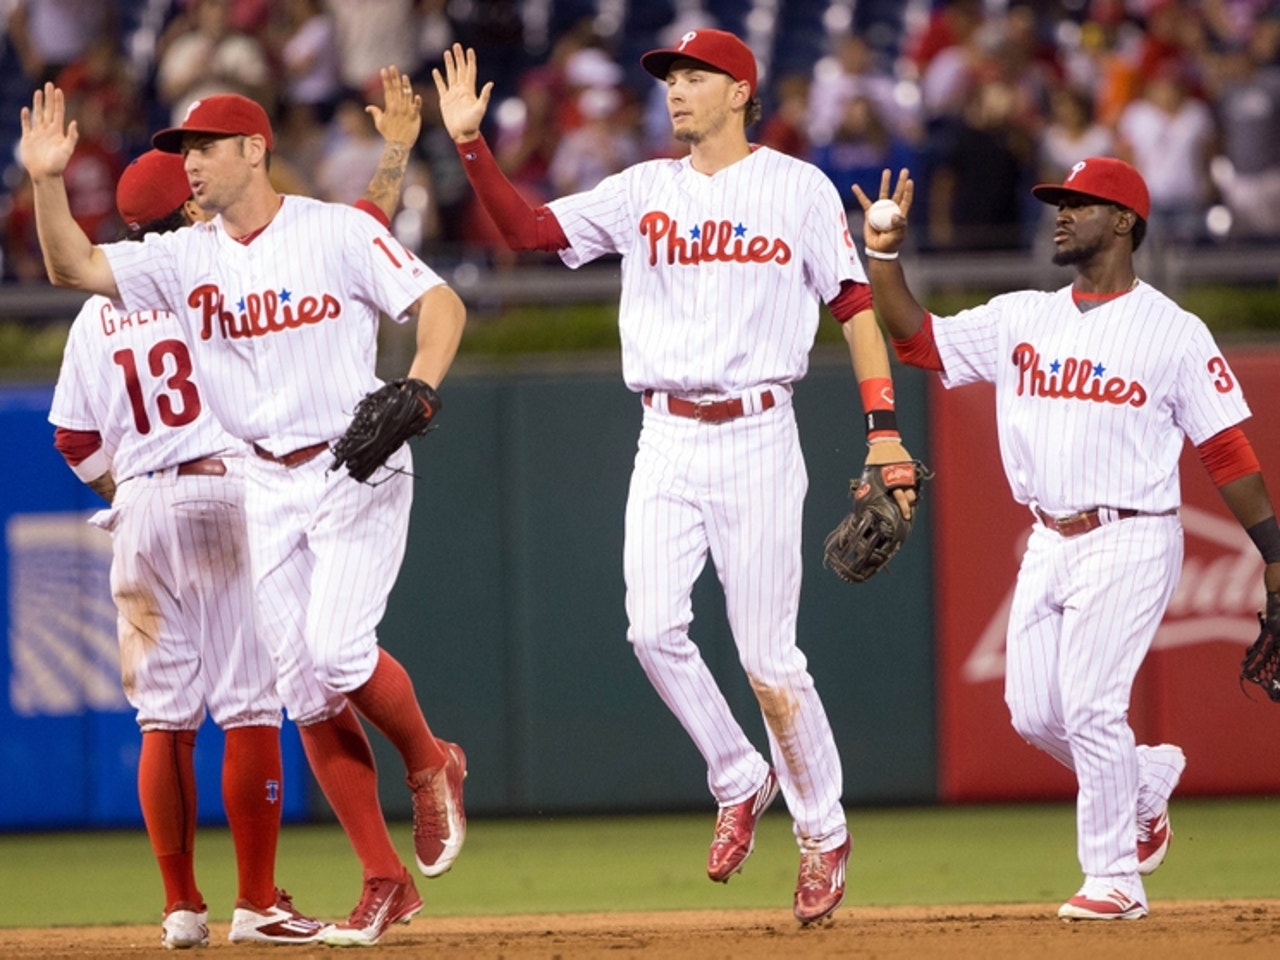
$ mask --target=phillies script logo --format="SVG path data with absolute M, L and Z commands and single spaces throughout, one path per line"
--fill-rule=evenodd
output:
M 760 236 L 746 237 L 747 229 L 743 224 L 734 225 L 727 220 L 716 221 L 708 220 L 689 229 L 687 238 L 675 219 L 662 212 L 649 212 L 641 218 L 639 228 L 641 236 L 647 238 L 650 266 L 657 265 L 660 259 L 669 264 L 693 265 L 709 262 L 744 263 L 788 263 L 792 256 L 791 248 L 782 240 Z
M 1153 642 L 1152 650 L 1166 650 L 1212 642 L 1227 642 L 1247 646 L 1258 636 L 1257 612 L 1266 600 L 1262 590 L 1263 559 L 1237 521 L 1185 503 L 1179 512 L 1187 538 L 1181 576 Z M 1004 678 L 1006 637 L 1015 584 L 1011 583 L 1005 597 L 983 629 L 961 669 L 962 677 L 971 684 Z M 1014 549 L 1019 558 L 1024 553 L 1028 534 L 1024 533 Z
M 1018 395 L 1073 399 L 1118 405 L 1144 406 L 1148 396 L 1141 384 L 1135 381 L 1131 383 L 1120 377 L 1103 378 L 1105 366 L 1086 359 L 1067 358 L 1063 363 L 1053 359 L 1047 370 L 1042 367 L 1040 354 L 1029 344 L 1024 342 L 1014 348 L 1012 359 L 1019 371 Z
M 341 303 L 333 295 L 303 296 L 294 304 L 292 292 L 286 289 L 265 291 L 244 296 L 235 304 L 237 312 L 226 311 L 224 295 L 215 284 L 204 284 L 195 288 L 188 297 L 188 305 L 202 312 L 200 339 L 209 340 L 217 330 L 222 339 L 239 339 L 256 337 L 318 323 L 328 318 L 337 318 L 341 312 Z

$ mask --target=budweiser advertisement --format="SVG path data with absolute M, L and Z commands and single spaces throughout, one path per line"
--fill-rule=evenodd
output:
M 1019 562 L 1033 521 L 1028 508 L 1013 501 L 1001 467 L 995 425 L 994 390 L 983 384 L 946 391 L 935 380 L 930 387 L 931 454 L 938 474 L 933 484 L 940 797 L 948 802 L 1071 798 L 1076 790 L 1071 772 L 1029 745 L 1012 730 L 1003 697 L 1007 618 Z M 1173 742 L 1183 747 L 1189 762 L 1179 788 L 1181 795 L 1236 795 L 1280 791 L 1280 704 L 1271 703 L 1256 686 L 1243 689 L 1239 681 L 1240 659 L 1258 632 L 1257 612 L 1264 604 L 1261 557 L 1214 487 L 1189 442 L 1181 459 L 1185 559 L 1178 587 L 1135 684 L 1129 718 L 1139 743 Z M 1243 423 L 1276 499 L 1280 502 L 1280 423 L 1264 414 L 1280 406 L 1280 349 L 1225 351 L 1256 416 Z

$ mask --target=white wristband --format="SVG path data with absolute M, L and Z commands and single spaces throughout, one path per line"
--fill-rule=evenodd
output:
M 885 253 L 864 247 L 864 253 L 868 258 L 877 260 L 890 261 L 897 260 L 899 256 L 899 251 L 894 251 L 890 253 Z

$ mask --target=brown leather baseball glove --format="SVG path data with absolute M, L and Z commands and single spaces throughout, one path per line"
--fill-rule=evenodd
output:
M 912 520 L 904 517 L 893 494 L 894 490 L 913 489 L 917 498 L 912 510 L 913 519 L 920 505 L 921 483 L 934 474 L 919 460 L 865 466 L 861 477 L 850 482 L 853 508 L 827 537 L 824 546 L 824 564 L 849 584 L 864 582 L 884 567 L 903 545 L 912 527 Z
M 1241 667 L 1240 681 L 1259 684 L 1273 702 L 1280 702 L 1280 592 L 1267 592 L 1266 614 L 1258 613 L 1260 634 L 1246 652 Z

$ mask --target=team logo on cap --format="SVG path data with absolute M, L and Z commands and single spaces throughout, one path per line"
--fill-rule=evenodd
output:
M 192 102 L 187 109 L 183 119 L 184 124 L 192 115 L 201 105 L 203 101 L 198 99 Z
M 689 43 L 696 39 L 697 35 L 697 31 L 689 31 L 683 35 L 679 43 L 676 48 L 678 50 L 682 50 Z
M 1072 168 L 1070 174 L 1066 177 L 1066 182 L 1071 181 L 1074 177 L 1085 169 L 1087 165 L 1086 161 L 1082 160 L 1075 163 Z

